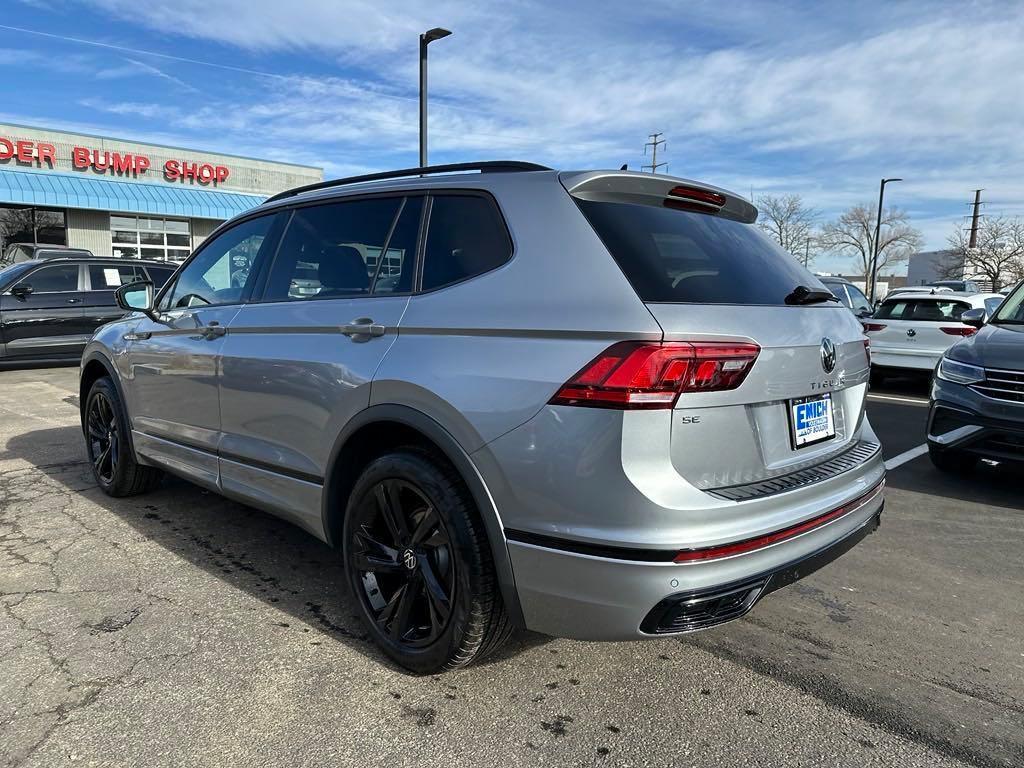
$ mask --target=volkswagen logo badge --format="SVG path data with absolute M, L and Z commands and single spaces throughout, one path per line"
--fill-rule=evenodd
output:
M 417 561 L 415 553 L 410 549 L 406 549 L 403 553 L 402 558 L 403 564 L 406 569 L 410 571 L 416 569 Z
M 834 344 L 828 337 L 822 339 L 820 351 L 821 362 L 823 369 L 826 373 L 831 373 L 834 369 L 836 365 L 836 352 Z

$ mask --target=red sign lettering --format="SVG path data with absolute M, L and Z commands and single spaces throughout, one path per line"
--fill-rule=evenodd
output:
M 114 152 L 73 145 L 70 158 L 72 168 L 81 171 L 91 170 L 99 174 L 138 177 L 147 173 L 153 163 L 147 155 Z M 166 181 L 218 186 L 230 177 L 230 169 L 226 166 L 172 159 L 163 164 L 163 175 Z M 14 140 L 0 136 L 0 162 L 12 160 L 20 164 L 33 164 L 39 167 L 55 168 L 57 162 L 56 148 L 53 144 L 26 140 Z

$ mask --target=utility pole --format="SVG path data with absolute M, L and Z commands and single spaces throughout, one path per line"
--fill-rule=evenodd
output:
M 972 249 L 976 247 L 978 228 L 980 215 L 979 211 L 981 203 L 981 195 L 982 189 L 975 189 L 975 199 L 973 205 L 973 212 L 968 247 Z
M 805 251 L 803 263 L 803 267 L 807 268 L 809 263 L 809 252 L 810 238 L 808 237 L 805 241 Z
M 665 146 L 665 140 L 659 138 L 664 134 L 659 132 L 650 134 L 649 137 L 652 140 L 644 144 L 644 154 L 646 157 L 647 151 L 647 147 L 652 147 L 652 163 L 649 165 L 643 165 L 640 170 L 649 169 L 653 173 L 658 173 L 658 167 L 667 166 L 667 162 L 657 163 L 658 146 Z
M 903 181 L 899 178 L 883 178 L 880 182 L 879 200 L 877 212 L 877 218 L 873 244 L 873 252 L 870 267 L 870 276 L 868 297 L 873 304 L 876 296 L 877 265 L 880 248 L 879 245 L 880 233 L 883 211 L 884 195 L 885 185 L 888 183 Z

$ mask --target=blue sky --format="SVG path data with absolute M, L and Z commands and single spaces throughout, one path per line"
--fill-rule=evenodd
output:
M 988 213 L 1024 214 L 1024 5 L 1014 2 L 667 2 L 448 2 L 412 3 L 353 0 L 7 0 L 0 24 L 54 35 L 48 37 L 0 27 L 0 60 L 5 76 L 0 120 L 70 129 L 323 166 L 327 177 L 416 164 L 417 33 L 443 25 L 455 34 L 431 46 L 431 163 L 479 159 L 528 159 L 562 168 L 640 166 L 648 132 L 664 132 L 670 173 L 715 183 L 745 195 L 799 193 L 827 219 L 852 203 L 873 201 L 881 175 L 907 179 L 889 188 L 887 201 L 906 209 L 932 249 L 942 247 L 951 231 L 962 222 L 975 187 L 984 187 Z M 818 269 L 846 269 L 850 260 L 820 258 Z M 76 43 L 61 37 L 93 41 L 108 47 Z

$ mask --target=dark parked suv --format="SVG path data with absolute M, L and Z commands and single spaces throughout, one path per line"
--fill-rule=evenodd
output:
M 115 291 L 121 285 L 143 279 L 162 286 L 174 272 L 175 264 L 90 256 L 67 256 L 21 261 L 0 270 L 0 363 L 75 360 L 80 356 L 93 331 L 101 325 L 125 314 L 116 304 Z
M 93 253 L 84 249 L 75 249 L 59 245 L 23 243 L 14 243 L 7 246 L 0 258 L 0 267 L 6 267 L 16 263 L 34 260 L 62 257 L 93 257 Z
M 986 325 L 984 309 L 971 309 L 962 313 L 961 322 L 979 328 L 978 332 L 951 346 L 937 365 L 932 392 L 928 429 L 929 453 L 934 464 L 942 470 L 955 471 L 970 469 L 982 458 L 1004 461 L 1024 461 L 1024 283 L 1008 296 Z

